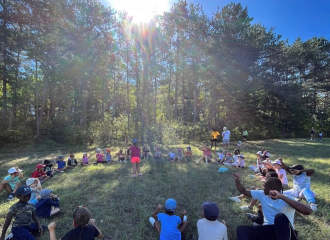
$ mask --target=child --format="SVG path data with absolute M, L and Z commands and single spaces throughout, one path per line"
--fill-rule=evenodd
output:
M 3 240 L 13 217 L 15 219 L 12 225 L 12 234 L 14 238 L 19 239 L 23 239 L 32 240 L 36 239 L 31 235 L 39 232 L 43 232 L 43 226 L 41 226 L 36 215 L 34 206 L 28 202 L 30 198 L 31 192 L 32 192 L 30 188 L 25 186 L 20 186 L 22 187 L 17 188 L 16 195 L 19 201 L 10 207 L 5 221 L 0 239 Z M 34 221 L 34 223 L 31 222 Z
M 120 149 L 118 153 L 115 154 L 119 157 L 118 158 L 119 162 L 125 162 L 125 155 L 123 151 L 123 149 Z
M 5 189 L 8 194 L 9 194 L 7 200 L 13 200 L 13 198 L 17 190 L 21 185 L 20 180 L 21 179 L 23 178 L 23 175 L 18 167 L 13 167 L 8 170 L 9 175 L 6 176 L 2 182 L 0 186 L 0 193 Z
M 88 154 L 87 153 L 83 153 L 83 156 L 81 162 L 81 166 L 85 166 L 89 165 L 89 158 L 91 157 L 91 153 L 88 157 Z
M 238 141 L 237 145 L 237 149 L 241 149 L 241 141 Z
M 227 229 L 227 228 L 223 219 L 222 223 L 217 220 L 219 216 L 219 209 L 218 207 L 215 203 L 211 202 L 204 202 L 202 205 L 202 211 L 201 215 L 202 219 L 197 220 L 198 239 L 201 240 L 228 240 Z
M 49 160 L 45 159 L 42 164 L 46 167 L 44 167 L 44 172 L 45 172 L 47 176 L 52 177 L 53 177 L 54 171 L 52 162 Z
M 74 211 L 73 216 L 73 223 L 74 229 L 72 229 L 65 234 L 61 239 L 62 240 L 83 239 L 93 239 L 96 237 L 100 239 L 104 237 L 103 236 L 101 232 L 95 225 L 95 221 L 94 219 L 90 219 L 90 213 L 88 209 L 84 207 L 80 206 Z M 56 224 L 55 222 L 51 222 L 48 226 L 48 227 L 50 234 L 50 240 L 56 240 L 56 236 L 55 232 Z
M 112 161 L 111 156 L 111 152 L 110 154 L 111 150 L 108 148 L 104 149 L 103 151 L 105 155 L 105 160 L 108 164 L 109 163 Z
M 317 210 L 317 206 L 315 203 L 315 198 L 316 194 L 311 190 L 310 181 L 310 176 L 312 176 L 315 171 L 313 170 L 315 169 L 304 169 L 303 165 L 295 165 L 289 168 L 284 164 L 282 159 L 281 158 L 279 159 L 283 167 L 289 174 L 293 175 L 293 189 L 285 191 L 284 190 L 284 194 L 292 196 L 296 198 L 298 197 L 303 198 L 305 198 L 308 203 L 309 203 L 312 210 L 315 211 Z
M 42 183 L 48 180 L 49 179 L 49 175 L 48 177 L 47 175 L 44 171 L 44 169 L 45 165 L 39 164 L 36 165 L 36 170 L 32 173 L 31 177 L 33 178 L 37 178 L 41 181 L 39 182 Z
M 177 154 L 175 158 L 174 159 L 174 160 L 178 160 L 178 162 L 182 160 L 183 158 L 183 156 L 182 149 L 180 148 L 177 149 Z
M 322 138 L 323 134 L 321 130 L 319 133 L 319 140 L 322 141 Z
M 209 145 L 205 145 L 204 147 L 198 149 L 201 150 L 203 152 L 203 156 L 196 162 L 197 164 L 202 160 L 206 163 L 204 164 L 208 164 L 208 162 L 212 162 L 212 160 L 211 149 L 207 146 Z
M 254 172 L 258 174 L 262 173 L 261 172 L 264 168 L 262 156 L 262 152 L 260 151 L 259 150 L 256 154 L 257 156 L 257 161 L 256 165 L 250 165 L 249 168 L 250 169 Z
M 218 159 L 216 161 L 217 163 L 221 163 L 223 160 L 225 156 L 225 153 L 224 155 L 223 150 L 219 149 L 218 148 L 217 153 Z
M 287 177 L 286 172 L 282 167 L 282 164 L 280 160 L 278 158 L 276 161 L 272 162 L 273 166 L 274 171 L 275 170 L 278 175 L 278 177 L 281 181 L 283 186 L 283 190 L 284 189 L 288 188 L 288 181 Z
M 161 152 L 159 147 L 156 147 L 155 158 L 157 159 L 161 159 Z
M 31 196 L 29 200 L 29 203 L 32 203 L 33 205 L 37 202 L 36 198 L 39 194 L 42 189 L 42 187 L 39 179 L 37 178 L 28 178 L 26 181 L 26 185 L 30 188 L 32 192 L 31 191 Z
M 169 159 L 169 161 L 173 162 L 176 156 L 176 154 L 175 154 L 173 149 L 172 148 L 169 154 L 168 153 Z
M 232 163 L 237 164 L 235 163 L 234 162 L 234 158 L 233 158 L 231 153 L 229 152 L 225 154 L 225 157 L 221 163 L 228 166 L 232 166 Z
M 59 205 L 59 200 L 57 196 L 51 193 L 53 192 L 49 189 L 44 189 L 40 191 L 40 197 L 41 199 L 37 202 L 35 206 L 36 210 L 36 215 L 39 217 L 45 218 L 49 218 L 54 215 L 60 212 Z
M 141 150 L 138 146 L 137 143 L 138 143 L 137 139 L 134 139 L 132 140 L 133 146 L 131 146 L 130 150 L 132 157 L 131 156 L 131 161 L 133 168 L 133 173 L 132 177 L 135 178 L 138 173 L 138 175 L 139 177 L 143 175 L 140 173 L 139 162 L 140 164 L 140 156 Z
M 57 165 L 57 169 L 54 170 L 57 172 L 64 173 L 64 171 L 65 171 L 67 167 L 66 166 L 66 161 L 65 163 L 64 158 L 61 154 L 59 157 L 58 155 L 58 160 L 56 161 Z
M 148 159 L 149 150 L 147 146 L 144 146 L 143 149 L 142 158 L 147 158 Z
M 100 153 L 101 149 L 99 148 L 97 148 L 96 151 L 96 164 L 101 163 L 105 163 L 106 161 L 104 159 L 104 155 Z
M 185 157 L 187 160 L 187 161 L 191 161 L 192 159 L 192 151 L 190 146 L 189 145 L 186 149 L 188 150 L 185 152 L 184 151 Z
M 74 167 L 78 166 L 78 163 L 76 159 L 74 157 L 76 156 L 74 154 L 70 154 L 68 161 L 68 167 Z
M 160 235 L 160 239 L 181 239 L 181 233 L 185 230 L 188 225 L 187 218 L 185 215 L 187 211 L 183 211 L 182 214 L 181 218 L 177 216 L 174 214 L 176 209 L 177 205 L 176 201 L 173 199 L 167 199 L 166 203 L 165 204 L 165 213 L 159 213 L 159 212 L 162 208 L 163 207 L 159 204 L 154 212 L 152 217 L 149 218 L 149 221 L 151 224 L 156 230 Z
M 245 159 L 244 155 L 240 154 L 239 156 L 238 154 L 238 159 L 236 167 L 236 168 L 240 167 L 238 168 L 245 168 Z

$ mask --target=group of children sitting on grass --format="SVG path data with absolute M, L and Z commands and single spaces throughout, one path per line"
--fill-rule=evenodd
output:
M 294 228 L 294 215 L 295 211 L 308 215 L 317 210 L 315 202 L 315 193 L 311 190 L 310 177 L 314 173 L 314 169 L 306 169 L 300 164 L 289 167 L 284 163 L 282 158 L 272 161 L 268 158 L 272 155 L 267 151 L 263 150 L 256 153 L 256 163 L 248 167 L 255 173 L 250 175 L 251 178 L 260 179 L 263 183 L 263 188 L 252 186 L 247 189 L 240 183 L 240 178 L 239 174 L 233 174 L 236 186 L 241 195 L 228 198 L 239 203 L 245 198 L 252 198 L 248 206 L 240 206 L 242 210 L 252 210 L 257 205 L 257 214 L 246 213 L 247 217 L 252 220 L 254 226 L 238 226 L 237 231 L 237 240 L 244 240 L 251 239 L 261 240 L 268 236 L 270 240 L 297 239 L 297 232 Z M 71 153 L 67 166 L 61 155 L 56 161 L 44 160 L 42 164 L 37 164 L 36 169 L 26 181 L 26 185 L 22 186 L 19 180 L 23 178 L 22 170 L 17 167 L 13 167 L 8 170 L 9 175 L 5 177 L 0 186 L 0 192 L 5 189 L 9 195 L 7 199 L 12 200 L 15 195 L 20 200 L 10 207 L 3 228 L 0 240 L 4 240 L 8 228 L 13 218 L 15 219 L 12 225 L 12 233 L 5 239 L 34 239 L 34 235 L 43 231 L 47 228 L 41 225 L 37 217 L 48 218 L 60 212 L 59 199 L 50 189 L 42 189 L 41 183 L 52 177 L 54 173 L 66 171 L 66 167 L 75 166 L 79 164 Z M 181 239 L 181 233 L 189 226 L 185 210 L 180 217 L 175 215 L 177 204 L 174 199 L 168 199 L 165 204 L 165 213 L 159 213 L 163 206 L 158 205 L 153 215 L 149 219 L 150 223 L 160 235 L 160 239 Z M 197 220 L 198 240 L 205 240 L 228 239 L 225 222 L 218 222 L 219 209 L 214 202 L 204 202 L 202 206 L 202 219 Z M 90 213 L 86 207 L 81 206 L 74 210 L 73 219 L 73 229 L 60 239 L 77 239 L 86 240 L 102 237 L 102 233 L 95 225 L 95 221 L 90 218 Z M 233 155 L 217 150 L 217 157 L 214 161 L 209 147 L 205 146 L 199 149 L 203 152 L 203 157 L 198 162 L 202 160 L 206 163 L 213 162 L 235 167 L 245 167 L 244 158 L 239 149 L 235 149 Z M 176 160 L 180 161 L 183 155 L 192 157 L 191 147 L 187 147 L 187 152 L 177 151 L 182 154 L 169 155 L 171 161 Z M 49 223 L 50 239 L 56 240 L 55 231 L 56 223 Z M 282 191 L 288 188 L 287 173 L 293 176 L 293 189 Z M 309 205 L 301 203 L 301 199 L 305 199 Z M 53 169 L 53 163 L 57 163 L 57 168 Z M 101 153 L 97 150 L 96 160 Z

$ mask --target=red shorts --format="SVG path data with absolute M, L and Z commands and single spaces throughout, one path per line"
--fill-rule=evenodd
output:
M 139 163 L 140 162 L 140 158 L 138 157 L 132 157 L 131 160 L 132 163 Z

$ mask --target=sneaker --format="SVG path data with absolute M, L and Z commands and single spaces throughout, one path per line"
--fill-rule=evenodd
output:
M 245 211 L 243 210 L 253 210 L 253 207 L 251 207 L 247 205 L 245 206 L 241 206 L 241 208 L 240 206 L 241 210 Z
M 187 221 L 187 216 L 185 214 L 183 217 L 183 221 Z
M 250 213 L 247 213 L 245 214 L 247 218 L 253 221 L 255 221 L 258 216 Z
M 13 240 L 14 238 L 12 233 L 11 233 L 4 239 L 7 240 Z
M 241 199 L 239 197 L 235 196 L 236 197 L 230 197 L 228 198 L 234 201 L 239 203 L 240 201 L 241 203 Z
M 310 206 L 313 211 L 317 211 L 317 205 L 314 203 L 310 203 Z
M 149 221 L 154 228 L 154 226 L 155 220 L 152 216 L 151 218 L 150 216 Z
M 9 194 L 7 200 L 9 201 L 13 200 L 14 196 L 14 194 Z

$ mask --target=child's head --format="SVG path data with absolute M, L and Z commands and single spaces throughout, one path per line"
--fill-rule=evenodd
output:
M 303 170 L 304 169 L 303 165 L 297 164 L 298 165 L 294 165 L 288 169 L 291 171 L 291 172 L 295 170 Z M 296 175 L 298 175 L 302 174 L 300 173 L 298 174 Z
M 275 168 L 279 170 L 280 169 L 282 169 L 282 164 L 280 160 L 278 159 L 273 162 L 271 163 L 273 164 Z
M 225 154 L 227 155 L 226 156 L 230 157 L 231 155 L 231 153 L 229 152 Z
M 39 172 L 43 172 L 44 170 L 45 165 L 39 164 L 36 165 L 36 170 Z
M 172 199 L 167 199 L 165 205 L 165 209 L 167 214 L 172 215 L 170 214 L 174 214 L 175 210 L 176 210 L 177 204 L 176 200 Z
M 97 148 L 96 151 L 98 153 L 100 153 L 101 149 L 99 148 Z
M 216 152 L 223 153 L 223 150 L 221 149 L 219 149 L 215 151 L 218 151 Z
M 277 178 L 272 177 L 268 178 L 264 184 L 264 193 L 265 195 L 269 195 L 269 191 L 271 190 L 275 190 L 279 192 L 283 191 L 282 190 L 282 182 Z
M 218 219 L 219 215 L 219 209 L 217 205 L 213 202 L 204 202 L 202 205 L 202 216 L 206 218 L 206 219 L 210 221 L 214 221 Z
M 241 144 L 241 141 L 238 141 L 238 144 Z
M 43 161 L 44 166 L 45 164 L 46 166 L 51 164 L 51 161 L 46 159 Z
M 19 200 L 19 202 L 23 202 L 24 203 L 28 202 L 31 196 L 32 191 L 31 190 L 29 187 L 25 186 L 23 186 L 19 187 L 16 191 L 16 196 Z
M 71 153 L 69 156 L 72 160 L 75 156 L 75 155 Z
M 239 149 L 235 149 L 234 151 L 234 155 L 239 155 L 240 154 L 240 150 Z
M 107 148 L 106 151 L 108 153 L 112 152 L 111 151 L 110 148 Z
M 278 178 L 278 174 L 275 172 L 268 172 L 265 177 L 266 180 L 272 177 L 274 178 Z
M 85 207 L 78 207 L 78 208 L 74 210 L 73 216 L 74 226 L 84 226 L 88 224 L 90 219 L 90 214 L 89 210 Z
M 64 157 L 61 155 L 59 155 L 58 158 L 61 162 L 62 161 L 64 160 Z
M 158 147 L 156 147 L 157 152 L 160 148 Z
M 83 153 L 83 158 L 87 157 L 87 153 Z
M 136 140 L 138 139 L 133 139 L 132 142 L 134 146 L 136 146 L 138 141 Z
M 36 178 L 28 178 L 26 181 L 26 185 L 29 187 L 34 188 L 32 187 L 36 187 L 37 183 L 36 182 Z
M 179 148 L 176 150 L 180 153 L 183 151 L 181 150 L 183 149 Z
M 40 191 L 40 195 L 41 199 L 46 199 L 51 197 L 52 190 L 48 189 L 43 189 Z
M 191 151 L 191 147 L 189 145 L 186 149 L 189 151 Z
M 258 158 L 261 158 L 262 156 L 262 152 L 260 151 L 259 150 L 256 154 Z
M 18 172 L 16 168 L 14 167 L 13 167 L 9 169 L 8 172 L 11 176 L 14 175 L 14 176 L 18 176 Z

